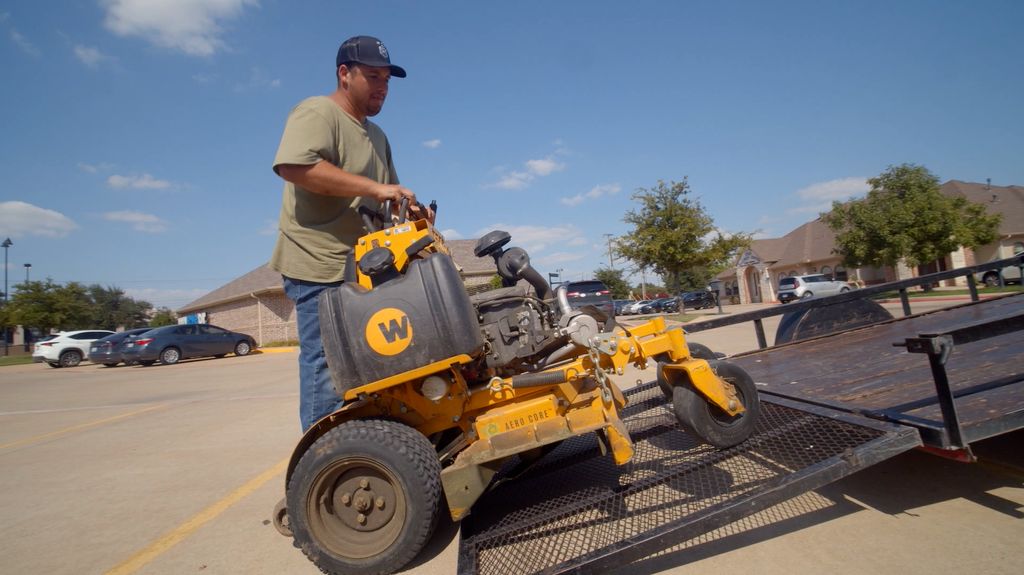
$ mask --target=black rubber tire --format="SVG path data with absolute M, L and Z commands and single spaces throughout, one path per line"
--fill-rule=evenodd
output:
M 809 291 L 803 293 L 800 299 L 808 299 L 812 297 L 813 297 L 813 293 Z
M 663 373 L 663 366 L 670 361 L 667 354 L 658 354 L 655 358 L 657 365 L 657 371 L 656 378 L 658 386 L 669 401 L 673 401 L 674 391 L 671 385 Z M 711 361 L 718 358 L 711 349 L 702 344 L 694 342 L 687 342 L 690 353 L 693 358 Z
M 251 345 L 246 341 L 239 341 L 234 348 L 234 352 L 236 356 L 244 356 L 249 354 L 251 350 Z
M 161 364 L 166 365 L 172 365 L 178 363 L 181 358 L 181 353 L 179 349 L 175 347 L 168 347 L 161 351 L 159 356 Z
M 52 368 L 58 368 L 62 367 L 59 362 L 47 362 L 48 365 Z
M 846 293 L 850 291 L 850 288 L 846 287 L 844 287 L 840 289 L 839 293 Z
M 760 413 L 760 406 L 756 387 L 751 377 L 741 367 L 726 361 L 709 361 L 712 368 L 720 377 L 733 385 L 746 411 L 738 416 L 730 417 L 723 413 L 718 407 L 711 404 L 690 385 L 677 385 L 673 391 L 673 404 L 678 421 L 688 431 L 708 443 L 719 448 L 728 448 L 743 442 L 754 432 Z
M 71 350 L 67 350 L 61 353 L 59 357 L 59 363 L 61 367 L 74 367 L 79 365 L 83 358 L 81 352 L 72 348 Z
M 435 449 L 425 436 L 402 423 L 383 420 L 355 420 L 340 424 L 315 441 L 302 456 L 288 482 L 287 491 L 287 514 L 295 545 L 324 573 L 367 574 L 391 573 L 402 568 L 418 554 L 429 540 L 437 522 L 441 502 L 440 465 Z M 358 505 L 369 500 L 375 504 L 365 512 L 363 523 L 359 523 Z
M 988 287 L 999 287 L 999 275 L 995 272 L 990 272 L 986 273 L 983 277 L 983 283 Z
M 687 342 L 687 346 L 692 357 L 698 359 L 702 359 L 710 361 L 719 359 L 708 346 L 694 342 Z

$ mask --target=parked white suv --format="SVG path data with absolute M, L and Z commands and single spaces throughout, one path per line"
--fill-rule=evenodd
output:
M 780 280 L 778 298 L 780 302 L 785 303 L 798 299 L 820 296 L 827 296 L 850 291 L 850 285 L 843 281 L 832 280 L 821 274 L 807 275 L 784 278 Z
M 92 342 L 115 333 L 107 330 L 78 330 L 74 331 L 61 332 L 52 338 L 35 343 L 32 358 L 35 363 L 46 362 L 52 367 L 75 367 L 84 359 L 88 357 L 89 349 Z

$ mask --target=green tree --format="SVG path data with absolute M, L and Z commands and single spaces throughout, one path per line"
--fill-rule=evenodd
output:
M 629 296 L 630 288 L 629 284 L 623 277 L 623 270 L 618 270 L 607 268 L 599 268 L 594 273 L 594 277 L 606 285 L 611 293 L 613 299 L 624 299 Z
M 41 328 L 45 331 L 51 329 L 67 330 L 91 327 L 92 312 L 86 288 L 81 284 L 76 282 L 60 285 L 48 278 L 44 281 L 29 281 L 16 286 L 17 290 L 10 302 L 10 314 L 12 323 Z
M 698 200 L 690 196 L 691 192 L 686 177 L 680 182 L 659 182 L 653 189 L 639 188 L 632 197 L 641 203 L 639 210 L 630 210 L 623 219 L 634 229 L 617 240 L 615 250 L 617 254 L 630 260 L 639 267 L 652 270 L 661 276 L 667 288 L 674 293 L 687 284 L 694 284 L 694 275 L 699 274 L 701 281 L 695 283 L 702 286 L 724 267 L 737 250 L 749 246 L 752 235 L 743 233 L 726 236 L 717 229 L 712 218 Z
M 112 286 L 105 288 L 97 284 L 88 286 L 88 294 L 92 305 L 93 315 L 90 323 L 91 327 L 114 330 L 120 327 L 132 328 L 146 325 L 152 305 L 148 302 L 127 297 L 123 290 Z
M 166 307 L 159 307 L 150 320 L 148 325 L 151 327 L 158 327 L 166 325 L 173 325 L 177 323 L 177 318 L 173 311 Z
M 962 197 L 950 197 L 941 193 L 938 178 L 924 167 L 911 164 L 890 167 L 879 176 L 868 180 L 871 188 L 865 198 L 842 203 L 834 201 L 831 212 L 821 215 L 822 219 L 837 234 L 834 252 L 842 257 L 844 265 L 850 267 L 873 266 L 894 266 L 902 259 L 912 266 L 935 261 L 963 246 L 971 248 L 989 243 L 996 239 L 1001 215 L 987 215 L 983 205 L 973 203 Z

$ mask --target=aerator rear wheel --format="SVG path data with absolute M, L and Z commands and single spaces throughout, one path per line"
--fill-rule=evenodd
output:
M 674 392 L 671 384 L 665 376 L 663 372 L 663 365 L 670 361 L 668 354 L 660 354 L 654 358 L 657 360 L 657 383 L 659 387 L 668 400 L 672 402 Z M 710 361 L 718 359 L 715 353 L 708 347 L 702 344 L 694 342 L 687 342 L 687 346 L 691 357 Z
M 439 460 L 431 443 L 419 432 L 401 423 L 382 420 L 356 420 L 343 423 L 315 441 L 301 458 L 288 482 L 287 513 L 295 545 L 325 573 L 365 574 L 393 572 L 403 567 L 419 553 L 430 538 L 438 518 L 441 496 Z
M 711 403 L 689 384 L 675 386 L 673 390 L 673 404 L 676 416 L 679 422 L 685 429 L 711 445 L 721 448 L 731 447 L 743 442 L 754 432 L 760 412 L 759 396 L 752 378 L 740 367 L 726 361 L 717 360 L 708 362 L 718 376 L 735 387 L 737 396 L 746 410 L 737 416 L 730 416 L 717 406 Z

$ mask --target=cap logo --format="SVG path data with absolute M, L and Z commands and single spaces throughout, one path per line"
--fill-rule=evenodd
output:
M 378 47 L 380 55 L 384 58 L 388 60 L 389 60 L 389 57 L 388 52 L 386 48 L 382 43 L 378 42 Z

